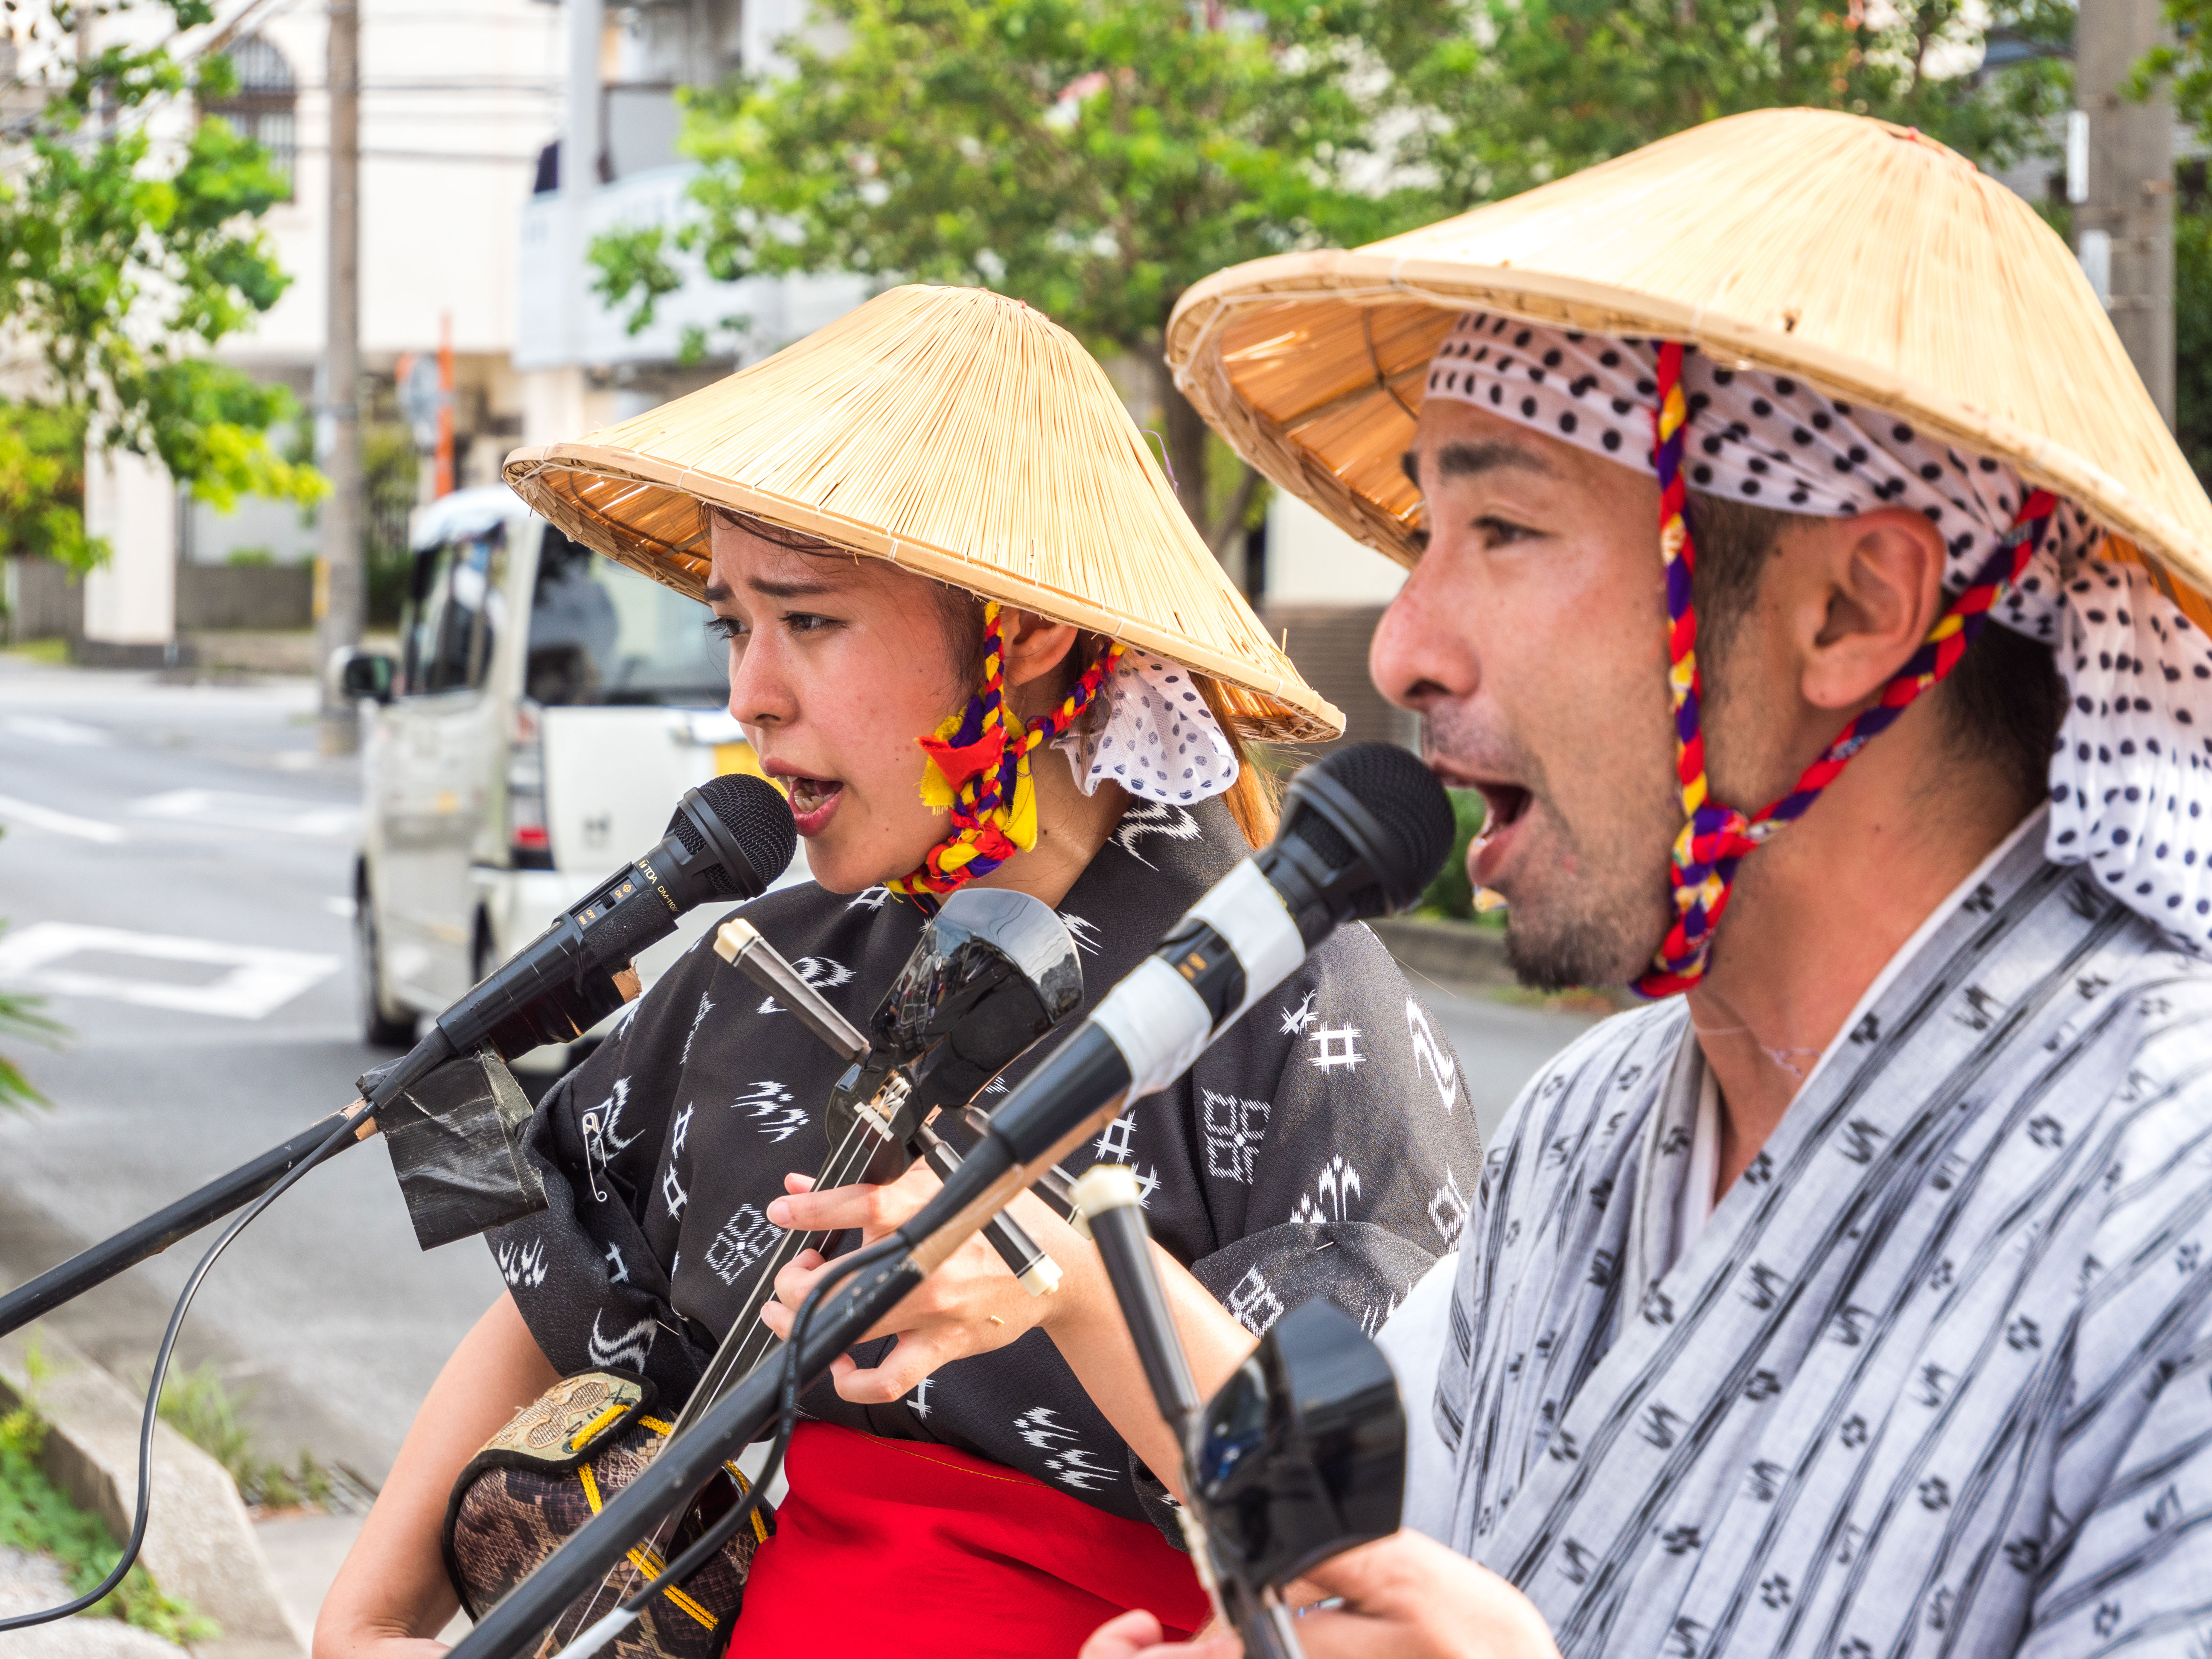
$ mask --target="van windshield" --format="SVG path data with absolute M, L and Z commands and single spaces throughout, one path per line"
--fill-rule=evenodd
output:
M 706 606 L 598 555 L 549 525 L 544 530 L 532 596 L 525 694 L 542 705 L 647 704 L 719 708 L 728 697 L 726 643 L 707 629 L 711 613 Z

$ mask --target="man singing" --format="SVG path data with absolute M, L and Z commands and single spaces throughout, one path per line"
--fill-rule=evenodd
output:
M 1462 1237 L 1434 1386 L 1407 1389 L 1446 1449 L 1412 1474 L 1407 1533 L 1324 1565 L 1312 1581 L 1344 1604 L 1299 1621 L 1309 1655 L 2201 1656 L 2212 1635 L 2212 975 L 2199 954 L 2212 939 L 2212 514 L 2066 250 L 2021 202 L 1915 132 L 1797 110 L 1717 122 L 1519 198 L 1354 254 L 1299 255 L 1222 274 L 1187 298 L 1170 336 L 1178 375 L 1219 429 L 1274 477 L 1413 568 L 1372 649 L 1377 684 L 1424 718 L 1431 763 L 1490 805 L 1470 873 L 1510 903 L 1512 959 L 1529 984 L 1635 983 L 1655 1004 L 1600 1024 L 1530 1084 L 1506 1120 Z M 1103 1627 L 1085 1653 L 1121 1659 L 1158 1639 L 1142 1612 Z

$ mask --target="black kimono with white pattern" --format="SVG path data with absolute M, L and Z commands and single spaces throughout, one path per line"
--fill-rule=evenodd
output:
M 1371 931 L 1344 928 L 1170 1089 L 1139 1102 L 1066 1167 L 1118 1160 L 1137 1171 L 1153 1235 L 1255 1333 L 1304 1299 L 1324 1295 L 1371 1329 L 1457 1236 L 1481 1166 L 1474 1116 L 1455 1058 Z M 776 1231 L 763 1215 L 790 1170 L 813 1174 L 828 1153 L 821 1114 L 842 1063 L 702 941 L 647 992 L 615 1035 L 544 1100 L 527 1132 L 551 1206 L 492 1236 L 495 1259 L 546 1358 L 564 1373 L 612 1364 L 646 1371 L 667 1402 L 682 1400 L 744 1300 Z M 946 1364 L 902 1402 L 854 1406 L 820 1385 L 805 1401 L 811 1416 L 880 1436 L 939 1442 L 1024 1470 L 1113 1515 L 1163 1522 L 1158 1492 L 1042 1331 L 1001 1349 Z M 1188 810 L 1139 801 L 1061 903 L 1085 974 L 1085 1012 L 1149 952 L 1171 922 L 1249 850 L 1218 800 Z M 764 896 L 740 910 L 848 1018 L 864 1027 L 920 933 L 919 913 L 878 888 L 848 897 L 807 884 Z M 1049 1038 L 1007 1075 L 1014 1080 L 1051 1048 Z

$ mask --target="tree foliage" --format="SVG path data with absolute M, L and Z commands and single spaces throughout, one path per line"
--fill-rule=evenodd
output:
M 292 398 L 205 354 L 275 304 L 288 282 L 253 220 L 288 191 L 264 150 L 217 118 L 196 122 L 173 137 L 159 137 L 162 116 L 181 100 L 220 99 L 234 86 L 228 59 L 217 53 L 186 61 L 169 44 L 112 45 L 88 57 L 69 57 L 64 43 L 82 19 L 67 6 L 33 11 L 20 0 L 7 0 L 8 24 L 21 27 L 46 70 L 13 89 L 37 111 L 10 139 L 9 167 L 0 173 L 0 348 L 32 393 L 0 406 L 0 447 L 13 441 L 45 457 L 37 471 L 52 482 L 41 500 L 28 488 L 0 486 L 9 551 L 44 551 L 83 567 L 101 550 L 64 522 L 81 504 L 81 469 L 56 468 L 54 439 L 72 428 L 97 447 L 157 456 L 181 485 L 221 507 L 247 493 L 310 502 L 324 487 L 312 468 L 288 461 L 269 444 L 270 428 L 296 416 Z M 208 0 L 162 0 L 167 20 L 180 30 L 210 21 Z
M 2212 137 L 2212 0 L 2165 0 L 2160 9 L 2173 37 L 2172 43 L 2154 48 L 2135 68 L 2128 83 L 2127 91 L 2138 99 L 2147 98 L 2162 87 L 2170 93 L 2176 115 L 2206 137 Z
M 1412 148 L 1433 170 L 1443 207 L 1509 195 L 1619 155 L 1693 125 L 1756 108 L 1796 106 L 1841 109 L 1918 128 L 1978 161 L 2001 166 L 2048 147 L 2043 124 L 2070 102 L 2070 71 L 2060 54 L 2070 40 L 2075 10 L 2063 0 L 2005 0 L 1970 7 L 1954 0 L 1901 0 L 1884 7 L 1751 0 L 1473 0 L 1470 30 L 1425 62 L 1407 95 L 1430 113 Z M 1979 68 L 1992 39 L 2012 46 L 2010 66 L 1986 73 Z
M 1218 25 L 1182 0 L 821 0 L 815 13 L 838 44 L 787 40 L 788 75 L 751 79 L 691 102 L 685 144 L 708 165 L 696 188 L 704 219 L 687 234 L 715 277 L 839 269 L 900 279 L 988 286 L 1035 304 L 1102 353 L 1157 362 L 1165 317 L 1184 289 L 1222 265 L 1304 245 L 1364 241 L 1412 222 L 1401 193 L 1383 188 L 1391 54 L 1419 56 L 1453 23 L 1448 0 L 1321 5 L 1273 0 Z M 601 244 L 602 293 L 651 297 L 670 276 L 659 239 L 634 233 Z M 1185 503 L 1206 526 L 1205 429 L 1160 376 L 1170 454 Z
M 1985 29 L 1959 0 L 1900 0 L 1882 9 L 1776 0 L 1271 0 L 1234 12 L 1185 0 L 817 0 L 817 28 L 781 46 L 787 67 L 690 100 L 684 144 L 705 165 L 692 190 L 702 216 L 676 237 L 717 277 L 837 270 L 891 278 L 985 285 L 1035 304 L 1102 352 L 1157 365 L 1165 319 L 1181 294 L 1205 275 L 1240 260 L 1307 246 L 1358 244 L 1523 189 L 1717 115 L 1785 103 L 1842 107 L 1920 126 L 1978 159 L 2004 161 L 2042 143 L 2039 123 L 2067 99 L 2063 66 L 2036 56 L 2000 73 L 1977 74 Z M 1219 546 L 1249 508 L 1253 479 L 1209 488 L 1203 424 L 1159 373 L 1157 383 L 1180 495 Z M 598 290 L 641 325 L 684 279 L 662 231 L 623 229 L 594 246 Z M 2062 0 L 1996 0 L 1991 27 L 2038 51 L 2068 39 L 2073 14 Z

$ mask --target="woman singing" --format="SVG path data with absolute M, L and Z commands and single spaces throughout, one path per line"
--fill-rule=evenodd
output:
M 1029 893 L 1058 912 L 1079 950 L 1088 1008 L 1138 963 L 1185 908 L 1273 831 L 1270 794 L 1243 744 L 1330 736 L 1340 722 L 1268 639 L 1180 511 L 1108 380 L 1072 337 L 1029 307 L 981 291 L 903 288 L 735 377 L 586 441 L 514 456 L 509 482 L 572 538 L 707 600 L 730 645 L 730 708 L 789 798 L 814 878 L 744 906 L 743 915 L 849 1019 L 864 1027 L 937 902 L 968 882 Z M 1042 1202 L 1024 1198 L 1013 1212 L 1066 1275 L 1055 1294 L 1030 1296 L 983 1241 L 973 1241 L 808 1397 L 773 1536 L 757 1550 L 732 1640 L 746 1654 L 1071 1655 L 1101 1620 L 1141 1605 L 1190 1630 L 1206 1612 L 1150 1456 L 1167 1457 L 1095 1251 Z M 822 1109 L 843 1064 L 713 951 L 694 948 L 544 1102 L 528 1130 L 551 1206 L 495 1237 L 508 1285 L 432 1389 L 320 1619 L 318 1659 L 423 1656 L 458 1603 L 439 1552 L 449 1490 L 480 1444 L 562 1375 L 612 1366 L 644 1374 L 673 1413 L 744 1304 L 757 1263 L 785 1227 L 891 1225 L 934 1186 L 921 1167 L 891 1187 L 807 1191 L 825 1152 Z M 1475 1127 L 1457 1064 L 1371 933 L 1343 929 L 1168 1090 L 1139 1101 L 1067 1166 L 1119 1161 L 1138 1175 L 1184 1334 L 1198 1357 L 1237 1350 L 1291 1306 L 1322 1295 L 1372 1325 L 1453 1242 L 1480 1168 Z M 794 1302 L 819 1262 L 805 1255 L 779 1286 Z

